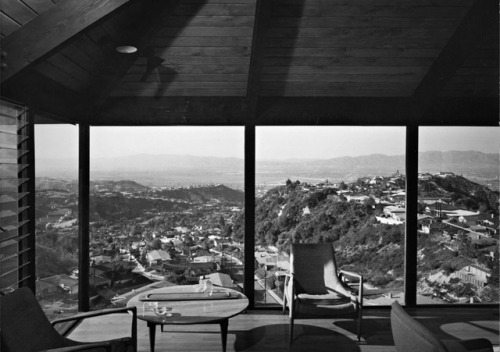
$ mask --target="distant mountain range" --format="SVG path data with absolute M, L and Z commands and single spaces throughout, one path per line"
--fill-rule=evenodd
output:
M 91 179 L 106 179 L 111 180 L 128 179 L 150 186 L 181 186 L 201 184 L 219 183 L 241 188 L 244 182 L 244 160 L 236 158 L 204 157 L 185 155 L 162 155 L 142 154 L 128 157 L 106 158 L 99 158 L 91 160 Z M 391 155 L 373 154 L 363 156 L 351 157 L 347 156 L 329 159 L 299 159 L 256 161 L 256 183 L 270 185 L 280 183 L 289 178 L 313 182 L 327 179 L 332 182 L 355 180 L 360 177 L 375 175 L 387 176 L 397 172 L 404 173 L 405 155 Z M 419 171 L 424 172 L 450 171 L 477 181 L 499 180 L 499 154 L 489 154 L 473 151 L 451 151 L 445 152 L 432 151 L 419 153 Z M 37 177 L 76 177 L 77 165 L 75 161 L 38 158 L 36 166 Z

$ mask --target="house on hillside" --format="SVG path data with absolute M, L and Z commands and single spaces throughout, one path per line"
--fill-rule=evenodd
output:
M 164 262 L 171 260 L 169 253 L 163 250 L 154 250 L 147 253 L 146 258 L 150 266 L 153 265 L 160 265 Z
M 480 287 L 483 287 L 487 285 L 488 277 L 492 275 L 490 271 L 487 267 L 480 265 L 474 264 L 466 265 L 456 272 L 451 276 L 460 278 L 463 281 L 468 282 Z
M 61 275 L 56 275 L 44 278 L 42 278 L 38 281 L 42 282 L 38 284 L 43 287 L 49 290 L 49 285 L 54 286 L 70 294 L 78 294 L 78 280 L 72 278 L 66 274 L 59 274 Z
M 215 286 L 223 287 L 233 289 L 239 289 L 239 286 L 235 284 L 233 279 L 228 274 L 216 272 L 217 273 L 212 273 L 207 275 L 201 276 L 199 281 L 202 286 L 207 280 L 210 280 L 213 284 Z

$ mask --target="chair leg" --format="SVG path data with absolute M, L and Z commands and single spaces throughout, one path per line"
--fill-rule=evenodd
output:
M 357 339 L 359 343 L 361 340 L 362 321 L 362 311 L 360 311 L 357 320 Z
M 290 315 L 289 333 L 289 343 L 291 346 L 293 339 L 294 323 L 294 319 L 293 315 Z

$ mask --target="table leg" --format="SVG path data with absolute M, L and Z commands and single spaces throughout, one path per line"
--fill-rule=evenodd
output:
M 228 319 L 224 319 L 220 324 L 221 328 L 222 347 L 222 351 L 225 352 L 226 352 L 227 337 L 228 329 Z
M 150 352 L 154 352 L 155 344 L 155 340 L 156 324 L 152 322 L 147 322 L 147 325 L 149 329 L 150 348 Z

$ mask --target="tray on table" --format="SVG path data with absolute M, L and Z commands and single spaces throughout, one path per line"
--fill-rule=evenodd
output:
M 140 297 L 139 300 L 143 302 L 148 301 L 181 301 L 204 300 L 215 300 L 234 299 L 239 297 L 239 295 L 235 293 L 229 292 L 213 292 L 212 295 L 202 292 L 185 292 L 183 293 L 150 293 Z

